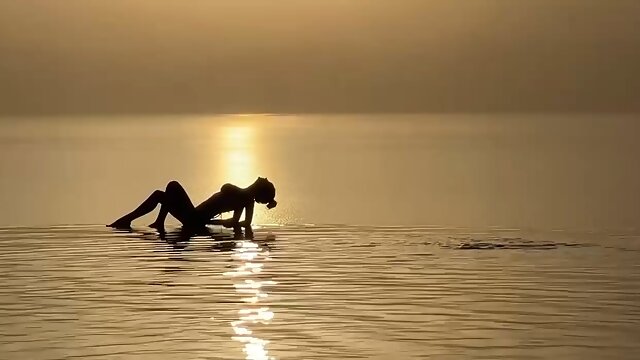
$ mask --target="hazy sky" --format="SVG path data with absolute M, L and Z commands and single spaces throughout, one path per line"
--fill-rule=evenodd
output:
M 640 0 L 289 0 L 175 0 L 1 0 L 0 5 L 0 114 L 32 113 L 235 112 L 517 111 L 640 111 Z

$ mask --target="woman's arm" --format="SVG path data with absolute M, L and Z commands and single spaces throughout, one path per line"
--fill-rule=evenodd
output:
M 222 220 L 221 223 L 224 227 L 230 228 L 234 228 L 234 231 L 239 230 L 241 224 L 239 220 L 240 217 L 243 211 L 243 209 L 244 208 L 234 209 L 232 218 Z
M 252 202 L 246 206 L 245 209 L 245 215 L 244 220 L 242 225 L 246 228 L 250 228 L 251 226 L 253 216 L 254 208 L 254 203 Z
M 252 227 L 251 227 L 253 215 L 254 207 L 254 203 L 253 201 L 245 207 L 245 215 L 243 223 L 243 225 L 245 229 L 245 237 L 249 238 L 253 238 L 253 234 Z
M 252 202 L 243 208 L 238 209 L 234 210 L 233 217 L 229 219 L 222 220 L 221 223 L 224 226 L 228 228 L 233 228 L 236 233 L 243 227 L 245 228 L 245 234 L 248 238 L 253 234 L 251 226 L 254 208 L 254 203 Z M 244 209 L 245 213 L 245 218 L 241 223 L 239 220 Z

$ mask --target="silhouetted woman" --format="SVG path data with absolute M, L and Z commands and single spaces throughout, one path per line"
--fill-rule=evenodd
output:
M 132 221 L 154 210 L 158 204 L 162 204 L 156 221 L 150 225 L 164 233 L 164 222 L 168 213 L 181 222 L 186 228 L 193 229 L 201 228 L 208 224 L 218 223 L 226 227 L 233 228 L 237 233 L 244 226 L 246 236 L 252 236 L 251 225 L 254 207 L 254 202 L 266 204 L 269 209 L 273 208 L 278 204 L 275 200 L 275 186 L 265 178 L 259 178 L 247 188 L 242 188 L 228 183 L 223 185 L 220 190 L 195 208 L 183 187 L 176 181 L 172 181 L 167 184 L 165 191 L 155 190 L 143 203 L 130 213 L 125 215 L 108 226 L 116 228 L 129 228 Z M 223 212 L 233 211 L 233 218 L 224 220 L 212 220 Z M 244 221 L 239 220 L 244 209 L 245 213 Z

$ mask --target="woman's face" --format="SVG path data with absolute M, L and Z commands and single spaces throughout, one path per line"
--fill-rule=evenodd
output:
M 264 194 L 257 194 L 255 198 L 255 201 L 261 204 L 265 204 L 269 203 L 272 199 Z
M 276 207 L 277 203 L 273 197 L 262 194 L 263 195 L 260 195 L 256 196 L 255 201 L 258 203 L 262 204 L 266 204 L 268 209 L 272 209 L 272 208 Z
M 269 209 L 274 208 L 276 203 L 275 200 L 275 188 L 272 183 L 271 183 L 265 178 L 258 178 L 257 182 L 256 180 L 257 186 L 255 187 L 256 191 L 254 197 L 256 202 L 262 204 L 267 204 Z

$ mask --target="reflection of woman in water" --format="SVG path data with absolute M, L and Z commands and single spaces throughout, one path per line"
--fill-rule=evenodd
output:
M 278 204 L 275 200 L 275 186 L 265 178 L 259 177 L 254 183 L 244 189 L 228 183 L 222 186 L 220 192 L 216 193 L 195 208 L 183 187 L 176 181 L 172 181 L 167 184 L 165 191 L 156 190 L 140 205 L 136 209 L 107 226 L 117 228 L 129 228 L 132 221 L 154 210 L 158 204 L 161 204 L 160 212 L 154 223 L 149 225 L 164 233 L 164 222 L 168 213 L 172 215 L 186 227 L 196 229 L 212 223 L 218 223 L 237 232 L 244 226 L 246 236 L 252 236 L 251 225 L 254 207 L 254 202 L 266 204 L 269 209 L 273 208 Z M 214 217 L 233 210 L 233 217 L 229 219 L 213 221 Z M 244 221 L 238 221 L 244 209 L 245 217 Z

